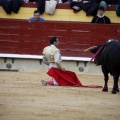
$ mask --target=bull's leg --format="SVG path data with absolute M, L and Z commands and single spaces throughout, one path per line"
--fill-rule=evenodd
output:
M 113 94 L 116 94 L 116 92 L 119 92 L 118 79 L 119 81 L 119 74 L 115 74 L 114 76 L 113 74 L 114 82 L 114 83 L 112 91 Z
M 102 70 L 104 75 L 104 86 L 102 90 L 104 92 L 108 92 L 108 78 L 109 80 L 107 69 L 106 71 L 105 67 L 102 66 Z
M 108 92 L 108 80 L 109 78 L 107 73 L 105 76 L 104 74 L 104 82 L 105 82 L 104 86 L 102 90 L 104 92 Z

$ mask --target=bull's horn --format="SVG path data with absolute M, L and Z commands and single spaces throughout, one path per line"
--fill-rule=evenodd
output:
M 86 52 L 91 50 L 95 48 L 97 48 L 97 46 L 94 46 L 90 47 L 84 50 Z

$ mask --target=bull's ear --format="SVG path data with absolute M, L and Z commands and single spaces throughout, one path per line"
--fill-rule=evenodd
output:
M 84 50 L 85 52 L 90 51 L 97 48 L 97 46 L 93 46 L 91 47 L 90 47 Z

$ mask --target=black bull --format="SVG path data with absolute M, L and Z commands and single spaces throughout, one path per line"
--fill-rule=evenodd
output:
M 108 81 L 109 77 L 108 74 L 111 73 L 109 74 L 113 75 L 114 82 L 112 92 L 114 95 L 117 92 L 119 92 L 118 79 L 119 81 L 120 71 L 120 42 L 117 40 L 109 40 L 103 43 L 103 44 L 92 47 L 89 49 L 90 48 L 86 49 L 90 51 L 94 54 L 96 54 L 96 52 L 98 53 L 95 57 L 94 59 L 94 63 L 97 65 L 101 65 L 102 71 L 104 75 L 104 79 L 105 83 L 102 91 L 107 92 L 108 90 Z M 97 51 L 100 50 L 99 53 Z

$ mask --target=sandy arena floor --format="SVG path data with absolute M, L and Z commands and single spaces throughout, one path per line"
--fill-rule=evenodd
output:
M 42 72 L 0 72 L 0 120 L 120 120 L 120 93 L 115 94 L 111 94 L 112 87 L 113 83 L 112 77 L 110 77 L 109 84 L 109 92 L 105 93 L 101 91 L 103 89 L 101 88 L 93 88 L 71 87 L 49 86 L 42 86 L 40 80 L 43 79 L 48 79 L 50 78 L 46 73 L 41 71 Z M 83 85 L 103 85 L 104 81 L 103 80 L 103 76 L 101 75 L 91 75 L 79 73 L 80 74 L 76 74 L 81 81 Z

